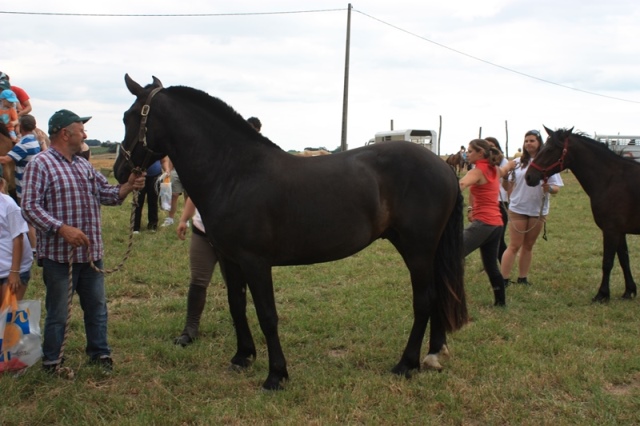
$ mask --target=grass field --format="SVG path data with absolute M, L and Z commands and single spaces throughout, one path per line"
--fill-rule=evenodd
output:
M 202 337 L 189 348 L 174 347 L 172 340 L 183 328 L 188 281 L 188 241 L 177 240 L 174 228 L 138 234 L 124 270 L 106 277 L 110 320 L 109 336 L 116 365 L 110 377 L 86 365 L 81 309 L 75 297 L 66 363 L 77 372 L 74 381 L 46 376 L 36 365 L 20 377 L 0 376 L 0 423 L 7 425 L 61 424 L 176 425 L 209 424 L 253 425 L 398 424 L 468 425 L 509 424 L 599 425 L 640 424 L 640 301 L 620 301 L 624 285 L 618 264 L 612 275 L 612 301 L 607 304 L 591 304 L 600 282 L 601 234 L 592 220 L 587 197 L 571 174 L 561 174 L 566 186 L 553 199 L 548 224 L 548 242 L 540 239 L 535 248 L 530 287 L 509 286 L 506 309 L 492 307 L 493 297 L 477 251 L 467 258 L 465 277 L 471 323 L 449 337 L 450 356 L 443 372 L 421 371 L 408 380 L 389 374 L 402 353 L 411 325 L 411 294 L 406 267 L 387 241 L 379 241 L 355 256 L 333 263 L 273 269 L 281 336 L 291 378 L 282 392 L 265 392 L 259 389 L 267 374 L 266 348 L 251 302 L 247 312 L 259 353 L 256 363 L 240 374 L 227 368 L 235 349 L 235 337 L 227 306 L 225 288 L 216 269 L 201 327 Z M 103 208 L 103 225 L 106 242 L 106 267 L 115 266 L 122 257 L 127 243 L 130 201 L 120 207 Z M 40 268 L 35 267 L 27 298 L 44 299 Z M 629 237 L 629 248 L 636 277 L 640 249 L 637 237 Z

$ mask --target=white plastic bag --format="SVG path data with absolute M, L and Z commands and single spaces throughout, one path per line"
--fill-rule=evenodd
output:
M 171 207 L 171 203 L 172 191 L 171 185 L 170 178 L 168 174 L 163 174 L 160 178 L 160 185 L 159 196 L 161 209 L 166 211 L 170 211 Z
M 4 304 L 0 313 L 0 373 L 20 371 L 36 363 L 42 356 L 42 349 L 40 329 L 41 304 L 40 300 L 23 300 L 16 303 L 14 295 L 10 305 Z

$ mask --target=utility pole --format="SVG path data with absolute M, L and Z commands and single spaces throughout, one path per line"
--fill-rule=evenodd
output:
M 509 151 L 509 140 L 508 123 L 506 119 L 505 121 L 505 138 L 506 136 L 505 143 L 505 151 L 504 153 L 506 158 L 508 159 L 509 157 L 508 153 Z
M 439 119 L 439 128 L 437 137 L 438 139 L 438 144 L 437 155 L 440 156 L 440 143 L 441 137 L 442 121 L 442 117 L 440 114 Z
M 347 150 L 347 128 L 348 106 L 349 71 L 350 47 L 350 36 L 351 14 L 352 5 L 349 2 L 348 7 L 347 32 L 346 39 L 345 67 L 344 80 L 343 103 L 342 125 L 341 144 L 341 151 L 343 152 Z

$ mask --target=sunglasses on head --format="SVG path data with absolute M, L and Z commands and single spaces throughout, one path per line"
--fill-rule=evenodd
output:
M 537 130 L 531 130 L 527 132 L 527 135 L 532 134 L 536 136 L 541 137 L 541 135 L 539 131 Z

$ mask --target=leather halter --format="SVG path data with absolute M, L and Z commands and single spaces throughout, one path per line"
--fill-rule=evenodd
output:
M 147 129 L 146 124 L 150 110 L 150 104 L 152 99 L 163 88 L 161 84 L 160 86 L 153 89 L 148 96 L 145 103 L 142 108 L 140 113 L 141 117 L 140 126 L 138 134 L 138 139 L 129 152 L 120 146 L 127 162 L 131 167 L 133 172 L 140 173 L 145 170 L 149 165 L 151 157 L 155 154 L 159 154 L 148 148 L 147 144 L 146 135 Z M 146 152 L 145 157 L 141 165 L 137 166 L 132 162 L 132 153 L 138 144 L 142 145 Z
M 560 157 L 557 161 L 545 168 L 543 168 L 535 163 L 535 159 L 531 160 L 530 166 L 542 173 L 544 182 L 546 183 L 551 175 L 547 173 L 558 165 L 561 173 L 564 168 L 564 160 L 568 151 L 569 136 L 565 138 L 564 144 L 562 153 Z

